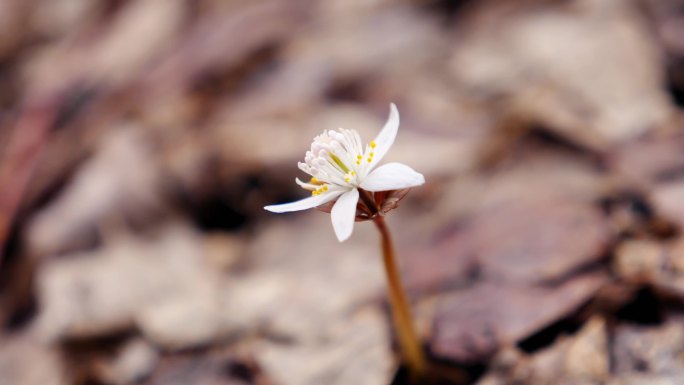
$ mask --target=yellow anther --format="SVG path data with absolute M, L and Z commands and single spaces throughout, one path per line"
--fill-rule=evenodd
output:
M 328 185 L 322 185 L 316 189 L 312 191 L 312 195 L 315 196 L 319 195 L 325 192 L 329 189 Z
M 377 144 L 376 143 L 375 141 L 371 141 L 370 144 L 370 146 L 371 148 L 375 148 Z
M 359 159 L 359 160 L 363 158 L 363 156 L 359 154 L 358 156 L 357 154 L 357 159 Z
M 318 179 L 314 177 L 312 177 L 310 181 L 310 183 L 314 184 L 318 182 Z
M 359 165 L 361 164 L 361 160 L 360 159 L 356 161 L 356 164 Z
M 351 171 L 344 175 L 344 178 L 345 182 L 350 183 L 352 177 L 356 175 L 355 171 Z

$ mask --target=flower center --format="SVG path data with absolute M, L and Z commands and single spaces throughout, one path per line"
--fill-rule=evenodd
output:
M 367 174 L 372 166 L 376 144 L 373 140 L 364 150 L 359 134 L 355 130 L 339 129 L 339 131 L 332 130 L 326 131 L 314 139 L 310 150 L 306 153 L 304 161 L 299 163 L 299 168 L 313 177 L 309 183 L 299 183 L 303 188 L 312 191 L 312 195 L 318 195 L 328 191 L 332 185 L 347 189 L 356 187 Z

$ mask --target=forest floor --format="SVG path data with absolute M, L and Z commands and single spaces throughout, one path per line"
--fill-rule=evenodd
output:
M 513 385 L 672 385 L 684 382 L 684 127 L 684 1 L 646 0 L 392 1 L 52 0 L 0 1 L 0 385 L 384 385 L 405 383 L 391 328 L 378 236 L 371 223 L 358 223 L 350 241 L 336 241 L 328 214 L 317 211 L 278 215 L 263 211 L 263 206 L 305 197 L 293 179 L 313 137 L 326 129 L 355 128 L 369 141 L 382 126 L 391 102 L 398 104 L 402 126 L 387 160 L 404 162 L 425 175 L 427 184 L 412 190 L 386 218 L 395 238 L 403 276 L 411 298 L 420 335 L 440 384 Z

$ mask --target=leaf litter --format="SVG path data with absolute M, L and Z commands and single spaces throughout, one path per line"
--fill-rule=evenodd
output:
M 681 377 L 684 285 L 684 199 L 684 142 L 680 133 L 683 80 L 682 11 L 665 1 L 574 1 L 462 2 L 263 1 L 251 2 L 130 0 L 115 2 L 30 0 L 0 3 L 0 228 L 3 245 L 0 269 L 0 383 L 13 385 L 78 384 L 358 384 L 377 385 L 406 383 L 393 340 L 377 241 L 364 222 L 342 248 L 330 233 L 325 215 L 316 212 L 278 219 L 261 210 L 265 204 L 302 197 L 292 182 L 300 159 L 313 136 L 324 129 L 353 128 L 372 138 L 390 101 L 402 110 L 402 134 L 388 160 L 406 162 L 426 175 L 427 185 L 409 192 L 389 217 L 424 344 L 440 371 L 440 384 L 608 384 L 613 385 L 676 384 Z

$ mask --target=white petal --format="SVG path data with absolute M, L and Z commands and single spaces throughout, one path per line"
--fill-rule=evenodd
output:
M 357 189 L 352 189 L 341 196 L 334 205 L 331 212 L 331 217 L 334 231 L 339 241 L 343 242 L 351 236 L 353 229 L 355 220 L 357 203 L 359 198 L 359 193 Z
M 375 139 L 376 147 L 373 152 L 374 152 L 373 162 L 371 164 L 371 168 L 381 160 L 393 144 L 397 134 L 400 122 L 399 114 L 395 103 L 390 103 L 390 112 L 387 121 L 380 132 Z
M 407 188 L 421 185 L 425 183 L 424 176 L 403 163 L 389 163 L 379 167 L 373 171 L 361 182 L 360 187 L 368 191 L 383 191 Z
M 345 191 L 343 190 L 333 190 L 316 196 L 312 196 L 298 201 L 283 204 L 266 206 L 264 209 L 276 213 L 280 213 L 304 210 L 322 205 L 333 200 Z

